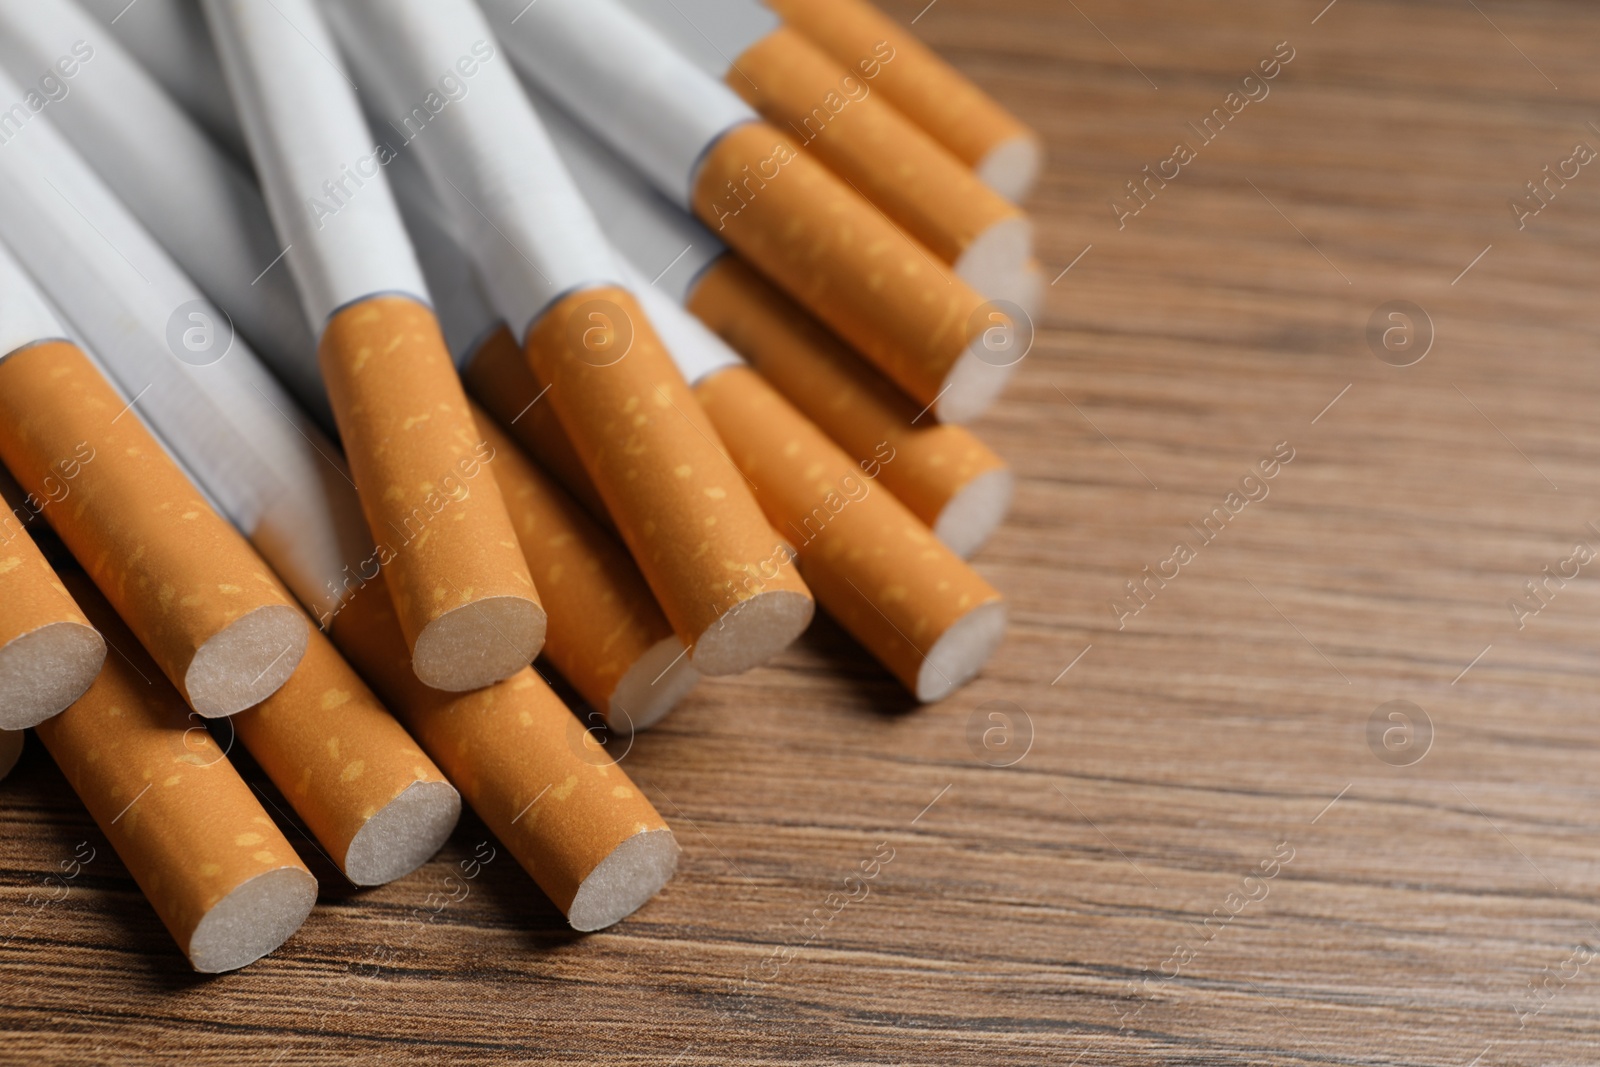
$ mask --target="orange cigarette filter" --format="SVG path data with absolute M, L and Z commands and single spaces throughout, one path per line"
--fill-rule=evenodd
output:
M 922 418 L 906 396 L 841 345 L 835 336 L 736 257 L 726 255 L 708 269 L 689 297 L 689 308 L 861 466 L 877 473 L 877 479 L 944 543 L 962 557 L 971 557 L 1003 520 L 1014 492 L 1014 477 L 1003 459 L 966 428 Z
M 1021 200 L 1033 186 L 1044 160 L 1040 138 L 953 67 L 865 0 L 767 0 L 768 6 L 834 58 L 847 66 L 878 53 L 886 44 L 895 58 L 882 65 L 876 86 L 893 104 L 976 172 L 988 184 L 1012 200 Z
M 332 315 L 319 346 L 319 360 L 366 518 L 390 582 L 413 669 L 425 684 L 454 692 L 473 689 L 513 674 L 532 660 L 543 644 L 546 619 L 493 477 L 479 477 L 489 460 L 432 312 L 411 298 L 379 295 L 346 307 Z
M 974 172 L 873 89 L 886 70 L 884 46 L 860 54 L 846 68 L 797 31 L 782 26 L 745 51 L 725 76 L 726 83 L 779 129 L 789 130 L 892 220 L 986 295 L 999 295 L 989 286 L 997 279 L 1019 271 L 1032 247 L 1031 224 L 1015 206 L 979 180 Z
M 603 717 L 609 729 L 623 735 L 655 724 L 696 682 L 698 673 L 688 666 L 683 647 L 625 549 L 591 519 L 581 506 L 532 463 L 481 408 L 476 411 L 480 432 L 497 452 L 493 470 L 550 619 L 543 655 Z
M 4 496 L 0 500 L 0 605 L 0 731 L 20 731 L 57 714 L 84 694 L 98 673 L 105 656 L 105 644 L 99 633 L 91 626 L 50 565 L 16 517 L 17 512 Z M 5 735 L 0 735 L 0 764 L 4 764 L 7 747 Z
M 615 528 L 598 491 L 566 434 L 542 384 L 534 377 L 526 356 L 508 327 L 502 326 L 489 335 L 461 373 L 469 392 L 517 441 L 587 509 L 591 517 L 613 533 Z
M 67 574 L 67 583 L 90 619 L 125 656 L 111 656 L 90 690 L 66 711 L 36 727 L 39 736 L 194 968 L 207 973 L 237 969 L 276 949 L 301 926 L 316 900 L 317 882 L 214 741 L 178 698 L 106 603 L 87 581 Z
M 46 342 L 23 349 L 0 361 L 0 456 L 26 491 L 49 503 L 42 513 L 195 712 L 210 717 L 229 715 L 262 701 L 286 681 L 304 653 L 310 627 L 286 590 L 234 528 L 218 516 L 102 374 L 78 348 L 66 342 Z
M 460 795 L 320 631 L 314 631 L 302 662 L 288 682 L 264 702 L 231 718 L 239 737 L 346 877 L 358 885 L 380 885 L 415 870 L 435 853 L 456 825 L 460 811 Z
M 981 414 L 1003 387 L 1010 372 L 985 362 L 970 348 L 981 332 L 985 300 L 818 161 L 796 149 L 789 139 L 767 123 L 747 123 L 724 135 L 709 151 L 695 180 L 694 212 L 779 287 L 808 308 L 919 403 L 933 408 L 943 421 L 962 422 Z
M 334 639 L 445 770 L 492 832 L 502 841 L 577 930 L 601 929 L 632 913 L 662 888 L 675 869 L 678 849 L 671 832 L 652 805 L 531 668 L 470 694 L 449 694 L 425 687 L 411 673 L 394 668 L 405 647 L 392 604 L 380 595 L 355 597 L 333 621 Z
M 695 390 L 741 468 L 758 487 L 757 497 L 774 525 L 792 539 L 801 571 L 825 608 L 922 702 L 941 699 L 977 674 L 1002 637 L 1007 613 L 1000 594 L 950 551 L 891 494 L 876 489 L 863 470 L 748 367 L 734 367 L 704 378 Z
M 602 287 L 571 294 L 546 312 L 527 335 L 526 352 L 535 377 L 551 386 L 549 399 L 646 581 L 689 653 L 690 664 L 703 675 L 729 675 L 753 668 L 788 646 L 809 624 L 815 605 L 803 581 L 787 567 L 760 578 L 787 550 L 766 522 L 745 481 L 723 451 L 716 433 L 632 295 L 618 287 Z

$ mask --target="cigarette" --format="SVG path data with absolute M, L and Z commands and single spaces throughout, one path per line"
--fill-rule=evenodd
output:
M 9 478 L 0 477 L 0 586 L 0 731 L 19 731 L 52 717 L 78 699 L 95 679 L 105 657 L 105 643 L 74 602 L 51 565 L 16 518 L 20 514 L 32 518 L 33 499 L 26 500 L 28 511 L 12 500 L 23 501 L 21 493 L 6 491 Z M 16 753 L 9 748 L 9 733 L 0 733 L 0 764 L 8 768 Z
M 849 65 L 869 56 L 893 55 L 883 64 L 875 86 L 896 108 L 918 124 L 976 172 L 985 183 L 1012 201 L 1021 201 L 1034 186 L 1043 164 L 1043 147 L 1037 135 L 936 54 L 865 0 L 764 0 L 788 22 L 842 64 Z
M 125 413 L 130 407 L 80 350 L 65 342 L 46 342 L 15 352 L 0 364 L 0 457 L 37 500 L 68 493 L 43 513 L 196 712 L 207 717 L 229 716 L 266 698 L 286 681 L 305 650 L 309 628 L 281 585 L 239 535 L 209 505 L 138 419 Z M 62 464 L 72 464 L 77 477 L 62 481 Z
M 39 736 L 196 971 L 213 973 L 238 969 L 277 949 L 304 923 L 316 899 L 316 881 L 205 729 L 197 725 L 109 606 L 88 582 L 67 574 L 66 582 L 87 615 L 122 655 L 110 657 L 97 680 L 76 704 L 36 728 Z
M 524 87 L 563 162 L 616 252 L 632 263 L 657 288 L 682 304 L 703 273 L 729 252 L 728 246 L 685 208 L 660 192 L 633 162 L 613 150 L 530 80 L 524 79 Z
M 753 669 L 789 645 L 809 623 L 815 606 L 802 581 L 787 569 L 765 582 L 747 580 L 782 548 L 632 295 L 616 283 L 619 266 L 508 65 L 487 60 L 477 66 L 471 93 L 453 102 L 450 120 L 431 124 L 411 145 L 502 318 L 522 337 L 527 358 L 601 498 L 697 671 L 711 676 Z M 391 121 L 403 122 L 411 103 L 476 42 L 494 35 L 469 0 L 341 0 L 330 6 L 360 82 Z
M 493 478 L 478 478 L 492 457 L 476 434 L 465 396 L 432 311 L 424 282 L 382 169 L 395 150 L 373 145 L 347 75 L 338 67 L 338 50 L 313 0 L 284 0 L 265 6 L 240 0 L 205 0 L 204 7 L 279 238 L 314 332 L 319 333 L 318 361 L 370 532 L 381 550 L 413 667 L 423 683 L 451 691 L 466 691 L 508 676 L 531 661 L 544 641 L 546 619 Z
M 882 45 L 840 63 L 755 0 L 686 0 L 680 8 L 645 0 L 624 0 L 631 9 L 711 75 L 723 81 L 774 126 L 789 133 L 841 177 L 984 296 L 1009 298 L 1033 245 L 1031 222 L 1011 203 L 981 181 L 973 170 L 874 90 L 893 54 Z M 709 42 L 701 26 L 717 26 L 718 41 Z
M 1007 612 L 999 593 L 937 539 L 905 506 L 887 492 L 876 491 L 857 465 L 753 371 L 740 366 L 709 376 L 695 390 L 743 472 L 759 486 L 757 496 L 773 525 L 788 536 L 797 553 L 799 570 L 826 609 L 923 703 L 941 700 L 980 672 L 1003 636 Z
M 479 430 L 496 450 L 495 474 L 550 619 L 543 655 L 604 718 L 610 730 L 623 735 L 653 725 L 692 688 L 699 677 L 629 554 L 616 539 L 614 524 L 514 337 L 475 284 L 473 266 L 440 221 L 419 169 L 398 159 L 391 167 L 398 196 L 443 326 L 471 395 L 488 410 L 477 409 Z M 509 434 L 539 463 L 529 464 Z
M 53 192 L 0 223 L 25 240 L 30 264 L 93 346 L 108 353 L 111 372 L 137 397 L 136 413 L 100 383 L 115 406 L 83 414 L 95 430 L 139 427 L 146 418 L 200 488 L 183 483 L 192 500 L 205 492 L 282 576 L 293 576 L 300 600 L 323 617 L 338 611 L 346 562 L 373 558 L 353 489 L 332 448 L 237 338 L 211 366 L 192 367 L 169 348 L 168 322 L 174 306 L 222 319 L 209 305 L 191 303 L 194 286 L 67 146 L 41 141 L 42 128 L 7 148 L 27 152 L 21 163 L 73 193 L 71 207 Z M 456 821 L 460 797 L 320 636 L 309 625 L 283 594 L 303 654 L 282 657 L 293 671 L 284 687 L 249 700 L 235 729 L 303 818 L 333 862 L 359 885 L 396 878 L 433 855 Z M 87 479 L 104 463 L 125 464 L 122 451 L 87 439 L 68 464 L 57 463 L 45 486 L 56 490 L 43 506 L 46 517 L 76 511 L 74 493 L 95 488 Z M 202 589 L 226 604 L 267 581 L 265 566 L 230 528 L 227 538 L 251 570 L 245 574 L 214 573 Z M 154 501 L 187 537 L 205 510 L 211 524 L 221 524 L 208 505 L 173 507 Z M 125 545 L 137 556 L 149 548 L 136 529 Z M 166 554 L 186 558 L 188 543 L 176 540 Z M 34 325 L 33 334 L 60 334 L 60 324 Z M 153 441 L 145 451 L 165 458 Z M 137 482 L 122 497 L 144 492 Z M 141 592 L 137 574 L 127 592 Z M 209 558 L 203 542 L 194 556 Z M 226 226 L 208 230 L 226 238 Z M 7 293 L 29 291 L 13 283 Z
M 1016 480 L 1004 460 L 966 428 L 919 418 L 914 404 L 847 350 L 827 330 L 738 259 L 726 256 L 705 273 L 693 292 L 688 307 L 861 466 L 877 472 L 877 480 L 957 555 L 970 559 L 1002 523 L 1011 505 Z
M 521 452 L 487 412 L 478 411 L 478 429 L 497 451 L 494 471 L 551 621 L 543 656 L 570 681 L 589 704 L 601 712 L 609 729 L 623 735 L 655 725 L 695 684 L 699 675 L 688 663 L 683 644 L 667 622 L 627 552 Z
M 21 731 L 0 730 L 0 779 L 4 779 L 15 766 L 19 759 L 24 746 L 25 734 Z
M 94 159 L 105 177 L 189 268 L 208 278 L 214 274 L 242 276 L 258 270 L 249 256 L 252 235 L 271 228 L 264 202 L 248 179 L 236 194 L 233 164 L 208 144 L 189 118 L 108 40 L 96 55 L 117 77 L 83 78 L 75 89 L 78 118 L 67 130 Z M 235 377 L 249 379 L 237 400 L 222 395 L 199 411 L 228 411 L 229 417 L 205 428 L 215 436 L 233 436 L 233 445 L 184 449 L 181 458 L 202 483 L 221 484 L 235 468 L 237 453 L 253 451 L 282 471 L 278 483 L 308 491 L 271 494 L 274 503 L 253 520 L 248 510 L 237 515 L 246 533 L 318 619 L 332 619 L 375 562 L 372 542 L 335 450 L 314 427 L 300 421 L 290 403 L 238 345 L 204 380 L 213 392 Z M 697 677 L 626 552 L 596 530 L 564 542 L 564 590 L 576 590 L 581 610 L 562 612 L 582 634 L 606 633 L 605 656 L 583 636 L 564 639 L 552 624 L 547 657 L 606 716 L 614 729 L 641 728 L 666 711 Z M 384 874 L 343 860 L 356 827 L 340 799 L 339 776 L 313 778 L 310 793 L 298 801 L 299 754 L 337 735 L 347 753 L 354 737 L 379 729 L 360 699 L 339 705 L 356 725 L 344 730 L 339 713 L 324 713 L 319 732 L 305 732 L 292 712 L 275 716 L 285 756 L 268 753 L 273 740 L 252 735 L 246 742 L 264 765 L 293 772 L 279 784 L 352 881 L 376 880 Z M 408 225 L 424 258 L 445 339 L 466 363 L 486 333 L 495 332 L 510 354 L 514 389 L 534 381 L 519 348 L 478 291 L 470 266 L 450 238 L 427 228 L 431 218 L 419 215 Z M 258 292 L 283 271 L 273 271 L 247 292 L 219 291 L 223 306 L 242 322 L 259 320 L 279 332 L 261 354 L 295 387 L 296 333 Z M 193 97 L 187 62 L 221 77 L 213 56 L 188 57 L 165 46 L 165 37 L 145 42 L 155 75 Z M 519 433 L 533 421 L 554 429 L 547 464 L 557 444 L 571 457 L 570 468 L 603 516 L 603 508 L 547 404 L 518 421 L 537 389 L 504 416 Z M 369 782 L 379 766 L 395 765 L 396 790 L 407 785 L 405 751 L 416 748 L 398 725 L 390 723 L 391 741 L 359 753 Z M 127 128 L 145 132 L 129 150 L 111 155 L 84 141 L 92 131 L 104 131 L 110 144 Z M 404 155 L 388 167 L 397 188 L 423 177 Z M 396 857 L 431 851 L 429 821 L 417 820 L 418 842 L 408 850 L 397 846 Z M 245 434 L 229 433 L 243 417 L 265 407 L 271 417 Z M 156 23 L 190 22 L 168 5 L 160 5 Z M 299 673 L 311 671 L 318 651 L 315 637 Z M 326 408 L 323 384 L 313 366 L 310 384 Z M 552 507 L 545 525 L 561 522 L 568 504 Z M 366 811 L 368 798 L 345 789 L 357 811 Z M 441 802 L 434 817 L 441 826 L 449 815 Z M 185 237 L 193 231 L 207 235 L 203 243 Z M 330 688 L 364 691 L 335 681 Z M 134 15 L 115 24 L 119 33 Z M 380 807 L 373 826 L 386 820 Z
M 213 488 L 213 500 L 246 530 L 275 525 L 280 540 L 306 542 L 306 552 L 326 548 L 308 541 L 304 527 L 281 513 L 286 486 L 322 482 L 334 472 L 313 452 L 308 460 L 291 452 L 265 447 L 228 449 L 219 438 L 262 440 L 317 431 L 291 419 L 284 391 L 230 328 L 228 316 L 209 303 L 117 196 L 51 125 L 40 125 L 10 142 L 0 165 L 0 185 L 20 208 L 0 221 L 0 229 L 37 286 L 74 324 L 108 378 L 133 400 L 117 404 L 108 418 L 159 423 L 164 446 L 186 463 L 226 452 L 226 471 Z M 195 222 L 180 209 L 184 200 L 206 207 L 209 222 L 214 208 L 232 197 L 208 195 L 201 182 L 191 198 L 186 188 L 162 206 L 163 233 Z M 146 161 L 138 157 L 122 169 L 122 189 L 162 183 L 162 170 L 146 170 Z M 241 258 L 193 261 L 200 270 L 214 271 L 249 263 Z M 239 234 L 219 227 L 217 245 L 240 248 Z M 73 97 L 86 106 L 95 102 L 95 92 Z M 56 323 L 39 336 L 64 336 Z M 253 318 L 271 318 L 268 301 Z M 172 161 L 180 173 L 188 172 L 180 156 Z
M 564 488 L 583 505 L 593 520 L 614 535 L 617 529 L 598 490 L 562 426 L 546 390 L 534 376 L 523 352 L 508 327 L 501 325 L 475 348 L 461 374 L 469 392 Z
M 546 0 L 518 14 L 516 0 L 484 0 L 500 35 L 526 75 L 638 167 L 661 191 L 698 216 L 780 287 L 796 298 L 943 422 L 968 422 L 987 409 L 1003 389 L 1017 362 L 996 360 L 985 345 L 991 309 L 981 296 L 847 184 L 757 115 L 726 86 L 710 77 L 614 0 Z
M 525 348 L 536 376 L 562 398 L 561 420 L 662 609 L 689 650 L 691 666 L 707 676 L 737 674 L 757 666 L 788 645 L 809 625 L 815 606 L 806 585 L 792 569 L 774 564 L 787 550 L 765 520 L 744 478 L 722 449 L 716 433 L 630 292 L 613 287 L 576 294 L 556 306 L 530 331 Z M 632 333 L 626 359 L 606 366 L 595 366 L 596 354 L 581 341 L 599 314 L 611 336 Z
M 477 280 L 476 266 L 453 234 L 426 176 L 411 153 L 397 158 L 389 167 L 392 184 L 439 317 L 440 324 L 468 392 L 475 403 L 483 405 L 589 512 L 591 517 L 613 534 L 616 530 L 595 487 L 562 428 L 544 387 L 535 379 L 517 341 Z
M 679 850 L 671 832 L 649 801 L 532 669 L 470 694 L 452 695 L 422 686 L 413 676 L 393 666 L 405 649 L 391 602 L 380 596 L 356 597 L 334 622 L 334 639 L 459 787 L 480 818 L 507 847 L 577 931 L 599 930 L 629 916 L 657 893 L 674 874 Z
M 930 259 L 926 251 L 899 232 L 856 193 L 798 149 L 780 131 L 761 123 L 733 129 L 711 149 L 700 172 L 694 198 L 695 212 L 772 281 L 796 298 L 923 406 L 929 406 L 941 421 L 966 423 L 986 411 L 1008 382 L 1012 367 L 988 362 L 981 340 L 985 302 L 975 291 Z
M 230 719 L 244 745 L 278 787 L 338 868 L 356 885 L 378 885 L 392 881 L 420 867 L 438 851 L 458 823 L 461 806 L 460 794 L 382 705 L 321 632 L 314 632 L 300 666 L 282 688 L 262 703 Z
M 389 557 L 385 565 L 419 680 L 450 692 L 474 689 L 506 676 L 531 660 L 545 641 L 546 617 L 493 478 L 480 478 L 495 456 L 475 431 L 465 397 L 431 310 L 407 297 L 374 297 L 336 313 L 324 333 L 318 354 L 349 462 L 370 530 Z
M 923 703 L 941 699 L 977 675 L 1003 637 L 1007 610 L 999 593 L 937 539 L 898 499 L 872 484 L 885 463 L 855 463 L 704 326 L 665 296 L 645 287 L 640 295 L 742 473 L 752 482 L 767 517 L 792 546 L 796 564 L 821 604 Z
M 284 683 L 304 652 L 309 629 L 285 590 L 241 537 L 215 512 L 141 422 L 132 399 L 123 398 L 82 350 L 61 338 L 66 332 L 58 322 L 33 323 L 39 342 L 12 349 L 0 363 L 0 458 L 34 499 L 48 502 L 42 512 L 196 712 L 208 718 L 232 714 L 261 701 Z M 0 249 L 0 290 L 37 291 L 9 252 Z M 0 225 L 24 222 L 30 200 L 0 167 L 0 186 L 13 206 Z M 9 342 L 17 339 L 20 321 L 7 330 Z
M 904 394 L 844 347 L 833 334 L 733 255 L 710 231 L 660 196 L 624 162 L 552 106 L 542 110 L 553 139 L 616 248 L 643 274 L 663 274 L 652 287 L 692 310 L 858 462 L 878 461 L 880 481 L 959 555 L 971 556 L 1000 524 L 1010 506 L 1015 481 L 1003 461 L 967 429 L 926 418 Z M 514 393 L 515 369 L 496 374 L 495 394 Z M 479 365 L 508 366 L 513 360 L 486 349 Z M 524 386 L 513 411 L 521 410 L 534 389 Z M 894 463 L 881 465 L 881 453 L 886 445 Z

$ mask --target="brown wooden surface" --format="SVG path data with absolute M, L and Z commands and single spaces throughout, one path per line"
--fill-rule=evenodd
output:
M 1600 166 L 1588 166 L 1520 233 L 1506 201 L 1582 141 L 1600 148 L 1600 9 L 1578 2 L 1320 0 L 938 0 L 915 28 L 1048 135 L 1052 165 L 1033 207 L 1050 276 L 1093 246 L 1052 290 L 1049 314 L 1014 387 L 981 429 L 1021 472 L 1016 516 L 978 561 L 1014 604 L 1011 634 L 985 676 L 950 701 L 919 710 L 828 622 L 772 668 L 704 686 L 625 761 L 678 832 L 685 852 L 679 876 L 656 901 L 608 933 L 575 937 L 504 852 L 431 922 L 420 912 L 486 833 L 470 816 L 441 857 L 397 885 L 355 893 L 307 846 L 325 886 L 324 903 L 283 951 L 231 977 L 195 977 L 36 742 L 0 792 L 0 1061 L 342 1064 L 357 1058 L 397 1062 L 1036 1064 L 1344 1063 L 1457 1065 L 1593 1063 L 1600 1036 L 1600 815 L 1600 597 L 1592 563 L 1519 630 L 1507 602 L 1600 520 L 1596 282 Z M 1107 201 L 1286 39 L 1297 55 L 1272 86 L 1120 232 Z M 1296 458 L 1121 631 L 1110 605 L 1144 566 L 1157 564 L 1280 441 Z M 1375 359 L 1363 335 L 1374 309 L 1392 299 L 1420 303 L 1437 329 L 1428 357 L 1403 370 Z M 1416 702 L 1432 723 L 1432 749 L 1410 767 L 1381 762 L 1367 740 L 1373 710 L 1396 698 Z M 1032 750 L 1012 767 L 990 767 L 968 731 L 990 700 L 1012 700 L 1032 720 Z M 799 924 L 884 844 L 893 854 L 869 888 L 808 941 Z M 43 881 L 85 841 L 98 852 L 61 898 L 32 913 L 26 895 L 62 895 Z M 1243 880 L 1275 854 L 1294 856 L 1271 879 Z M 890 5 L 907 22 L 925 0 Z

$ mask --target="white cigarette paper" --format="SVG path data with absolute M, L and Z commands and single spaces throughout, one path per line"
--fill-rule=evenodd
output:
M 234 204 L 260 198 L 248 172 L 209 141 L 105 28 L 70 0 L 41 4 L 25 0 L 0 0 L 0 62 L 18 80 L 36 77 L 39 71 L 56 71 L 66 92 L 44 112 L 100 174 L 116 173 L 116 193 L 150 230 L 164 234 L 166 245 L 217 305 L 232 308 L 233 325 L 284 375 L 295 392 L 328 427 L 332 425 L 314 356 L 315 341 L 307 325 L 288 268 L 278 261 L 283 250 L 265 214 L 240 216 L 240 225 L 221 231 L 195 224 L 195 219 L 234 211 Z M 192 174 L 190 195 L 177 202 L 168 193 L 175 173 Z M 208 47 L 201 59 L 216 67 Z M 185 55 L 184 68 L 194 65 L 195 56 Z M 183 20 L 160 19 L 165 28 Z
M 561 296 L 584 289 L 618 284 L 619 274 L 608 246 L 594 239 L 599 229 L 564 168 L 550 163 L 558 158 L 548 136 L 524 100 L 516 74 L 471 3 L 416 3 L 387 0 L 325 0 L 325 7 L 353 67 L 385 125 L 378 130 L 398 152 L 416 156 L 459 242 L 477 255 L 480 276 L 496 306 L 519 337 Z
M 683 208 L 690 207 L 695 177 L 705 150 L 734 127 L 760 120 L 756 113 L 727 88 L 704 73 L 631 12 L 610 0 L 545 0 L 526 6 L 519 0 L 481 0 L 491 24 L 530 79 L 621 152 Z
M 347 105 L 353 87 L 338 63 L 338 52 L 312 0 L 205 0 L 204 9 L 278 234 L 284 244 L 313 333 L 319 334 L 335 310 L 378 293 L 400 293 L 427 304 L 426 288 L 383 173 L 388 150 L 375 141 L 355 108 Z

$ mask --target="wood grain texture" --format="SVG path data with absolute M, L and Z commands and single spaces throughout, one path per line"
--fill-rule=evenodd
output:
M 1015 606 L 1009 640 L 982 679 L 943 704 L 919 710 L 828 622 L 768 670 L 707 684 L 627 754 L 626 765 L 677 830 L 686 853 L 679 876 L 656 901 L 609 933 L 576 937 L 503 851 L 435 915 L 448 878 L 488 834 L 470 817 L 439 859 L 393 886 L 356 893 L 307 845 L 326 899 L 280 953 L 231 977 L 195 978 L 39 746 L 0 788 L 0 1061 L 24 1063 L 397 1063 L 838 1064 L 1586 1064 L 1600 1038 L 1600 821 L 1599 560 L 1519 626 L 1507 602 L 1600 524 L 1598 168 L 1586 168 L 1519 232 L 1507 201 L 1582 141 L 1600 147 L 1600 10 L 1575 1 L 1327 0 L 938 0 L 915 29 L 1047 135 L 1051 166 L 1032 205 L 1051 277 L 1092 246 L 1056 285 L 1034 349 L 1002 404 L 979 428 L 1022 475 L 1016 515 L 976 564 Z M 1296 58 L 1136 217 L 1119 230 L 1108 202 L 1285 39 Z M 1374 309 L 1396 299 L 1425 307 L 1437 335 L 1425 360 L 1404 369 L 1378 361 L 1364 338 Z M 1367 733 L 1375 708 L 1412 700 L 1431 721 L 1431 749 L 1410 767 L 1380 761 Z M 1207 545 L 1191 531 L 1279 441 L 1296 457 Z M 998 699 L 1015 703 L 1031 720 L 1032 749 L 1015 765 L 970 740 Z M 1110 604 L 1182 538 L 1196 554 L 1121 630 Z M 801 925 L 855 870 L 892 849 L 863 896 L 809 931 Z M 43 881 L 85 841 L 98 852 L 64 891 Z M 890 4 L 909 23 L 925 0 Z

